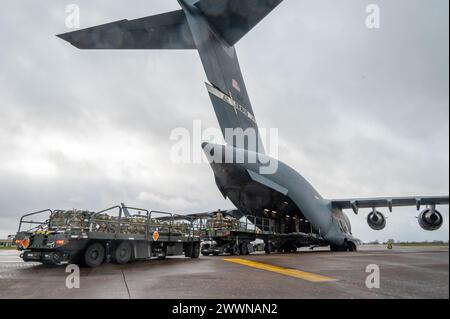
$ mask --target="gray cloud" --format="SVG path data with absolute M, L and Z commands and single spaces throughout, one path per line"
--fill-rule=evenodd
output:
M 191 128 L 193 119 L 202 120 L 204 127 L 216 127 L 217 123 L 203 84 L 205 76 L 196 52 L 147 52 L 79 51 L 53 36 L 65 31 L 65 6 L 75 1 L 19 1 L 3 1 L 0 16 L 1 49 L 0 55 L 0 237 L 14 231 L 20 213 L 48 207 L 100 209 L 123 201 L 130 204 L 185 213 L 232 207 L 218 192 L 209 165 L 178 165 L 170 162 L 170 131 L 177 127 Z M 306 176 L 324 196 L 330 198 L 380 196 L 449 194 L 448 2 L 439 0 L 378 0 L 382 15 L 381 30 L 369 30 L 364 26 L 366 1 L 286 1 L 237 46 L 242 67 L 260 127 L 279 127 L 281 141 L 280 158 Z M 177 9 L 177 1 L 137 0 L 130 5 L 130 1 L 79 0 L 82 28 L 125 18 L 131 19 Z M 355 234 L 365 240 L 394 238 L 407 240 L 448 239 L 448 209 L 444 208 L 446 227 L 436 233 L 420 231 L 411 209 L 400 209 L 390 214 L 388 229 L 379 233 L 369 231 L 363 216 L 351 216 Z

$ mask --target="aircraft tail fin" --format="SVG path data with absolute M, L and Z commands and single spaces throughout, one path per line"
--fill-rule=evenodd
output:
M 219 123 L 227 143 L 236 147 L 258 152 L 264 153 L 259 131 L 243 77 L 234 45 L 276 7 L 280 4 L 283 0 L 178 0 L 182 10 L 175 11 L 134 20 L 123 20 L 104 25 L 59 35 L 63 39 L 80 49 L 198 49 L 209 83 L 207 88 Z M 226 135 L 227 128 L 233 132 L 230 137 Z
M 208 21 L 229 45 L 233 46 L 262 20 L 284 0 L 201 0 L 194 4 L 206 16 Z
M 283 1 L 280 0 L 178 0 L 186 15 L 186 18 L 199 53 L 208 79 L 210 83 L 207 87 L 220 127 L 227 143 L 238 148 L 264 153 L 264 149 L 254 113 L 242 74 L 234 45 L 276 7 Z M 227 130 L 234 132 L 227 135 Z

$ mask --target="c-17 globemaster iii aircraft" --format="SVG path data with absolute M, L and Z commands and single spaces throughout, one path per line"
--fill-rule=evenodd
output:
M 352 209 L 356 215 L 361 208 L 372 209 L 366 220 L 373 230 L 382 230 L 386 225 L 386 217 L 377 209 L 384 207 L 392 211 L 395 206 L 415 206 L 418 211 L 425 207 L 417 219 L 424 230 L 438 230 L 443 224 L 443 215 L 436 210 L 436 205 L 449 204 L 449 196 L 433 197 L 418 196 L 410 197 L 362 198 L 331 200 L 323 198 L 305 178 L 287 165 L 266 155 L 260 136 L 255 116 L 241 72 L 234 45 L 280 4 L 283 0 L 178 0 L 181 10 L 134 20 L 123 20 L 82 30 L 58 35 L 79 49 L 190 49 L 198 51 L 209 81 L 206 86 L 227 145 L 204 143 L 202 147 L 211 163 L 217 185 L 222 194 L 234 204 L 244 216 L 251 217 L 256 225 L 263 217 L 278 221 L 276 230 L 281 233 L 306 233 L 310 230 L 325 245 L 336 251 L 344 250 L 355 251 L 359 241 L 352 234 L 350 222 L 343 210 Z M 276 164 L 277 169 L 269 173 L 262 173 L 267 163 Z M 304 245 L 306 241 L 294 239 L 287 245 L 297 247 Z M 234 158 L 246 159 L 241 161 L 224 161 L 224 154 L 232 154 Z M 255 131 L 253 143 L 245 132 Z M 238 131 L 242 134 L 228 135 L 228 130 Z M 272 243 L 266 242 L 266 252 L 268 247 Z

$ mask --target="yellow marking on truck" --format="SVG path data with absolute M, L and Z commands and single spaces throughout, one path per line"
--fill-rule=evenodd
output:
M 273 272 L 287 276 L 293 277 L 316 283 L 337 281 L 338 279 L 309 272 L 302 271 L 297 269 L 286 268 L 278 266 L 263 263 L 242 259 L 229 258 L 225 258 L 224 261 L 225 261 L 242 265 L 262 270 Z

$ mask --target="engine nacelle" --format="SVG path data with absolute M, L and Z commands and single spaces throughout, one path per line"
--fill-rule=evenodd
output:
M 367 218 L 368 225 L 374 230 L 375 230 L 379 231 L 384 229 L 386 226 L 386 217 L 380 212 L 375 210 L 369 214 Z
M 421 213 L 418 218 L 419 224 L 424 230 L 429 231 L 435 231 L 441 228 L 443 224 L 443 218 L 442 214 L 434 209 L 430 208 L 428 208 Z

